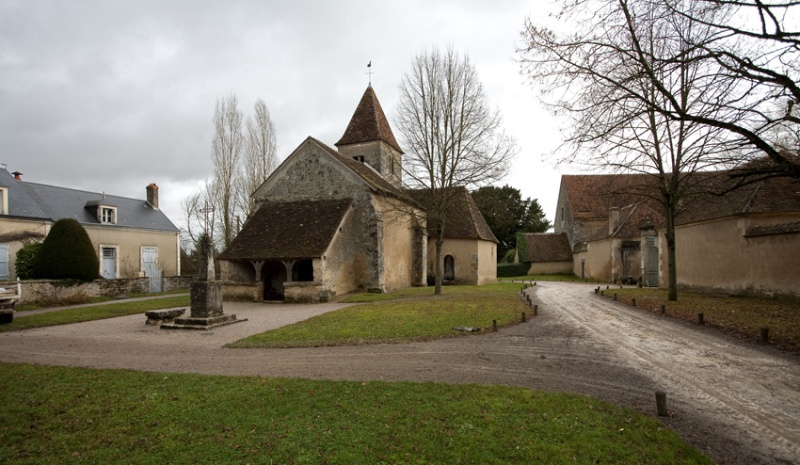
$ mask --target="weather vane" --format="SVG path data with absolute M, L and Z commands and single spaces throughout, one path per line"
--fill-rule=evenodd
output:
M 368 70 L 369 71 L 365 74 L 368 74 L 369 78 L 369 84 L 371 87 L 371 80 L 372 72 L 371 68 L 372 64 L 371 63 L 371 59 L 367 66 Z

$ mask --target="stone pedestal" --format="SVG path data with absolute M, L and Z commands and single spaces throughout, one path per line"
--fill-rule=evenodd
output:
M 172 324 L 161 324 L 161 329 L 189 329 L 204 330 L 235 323 L 246 321 L 246 319 L 237 319 L 235 314 L 227 315 L 223 314 L 223 292 L 222 283 L 214 281 L 196 281 L 191 283 L 190 293 L 191 305 L 190 318 L 176 318 Z

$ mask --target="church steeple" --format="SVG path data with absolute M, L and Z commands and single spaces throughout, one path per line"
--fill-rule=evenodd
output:
M 343 155 L 352 157 L 369 164 L 386 179 L 401 188 L 402 156 L 403 152 L 396 140 L 389 124 L 371 85 L 369 85 L 364 93 L 342 137 L 335 145 Z

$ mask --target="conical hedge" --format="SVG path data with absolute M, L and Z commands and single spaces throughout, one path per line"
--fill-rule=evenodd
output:
M 57 221 L 52 227 L 38 252 L 34 266 L 34 276 L 39 279 L 74 279 L 87 281 L 99 278 L 99 263 L 97 254 L 86 231 L 76 219 L 63 219 Z

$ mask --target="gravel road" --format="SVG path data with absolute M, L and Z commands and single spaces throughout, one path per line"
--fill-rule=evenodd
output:
M 249 321 L 208 331 L 167 331 L 145 325 L 143 315 L 0 334 L 0 361 L 103 368 L 120 368 L 150 371 L 293 377 L 345 380 L 429 381 L 451 383 L 503 384 L 589 395 L 655 415 L 655 391 L 667 392 L 671 416 L 661 420 L 721 464 L 800 464 L 800 357 L 767 347 L 741 341 L 706 328 L 636 310 L 594 295 L 592 284 L 542 283 L 529 290 L 539 305 L 539 316 L 522 324 L 492 332 L 422 343 L 298 349 L 226 349 L 221 346 L 240 338 L 341 308 L 343 304 L 295 305 L 225 303 L 225 310 Z

